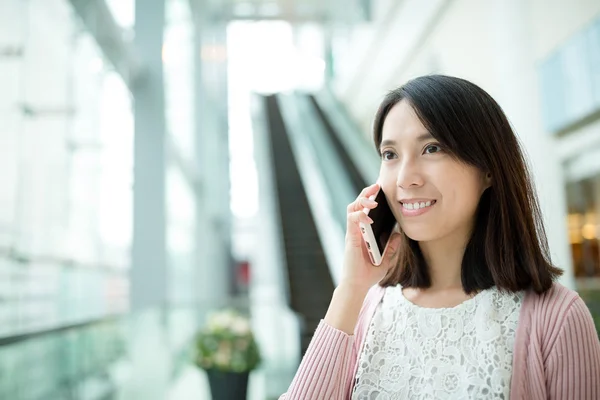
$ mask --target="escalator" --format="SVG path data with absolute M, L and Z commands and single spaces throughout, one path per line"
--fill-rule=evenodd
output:
M 349 175 L 350 180 L 354 190 L 358 194 L 364 188 L 371 184 L 367 183 L 354 163 L 349 156 L 333 126 L 330 120 L 321 106 L 317 101 L 314 95 L 308 95 L 309 99 L 315 110 L 318 117 L 334 146 L 334 148 Z
M 349 128 L 340 125 L 340 119 L 330 121 L 330 117 L 342 117 L 330 109 L 325 110 L 313 95 L 297 95 L 284 100 L 276 95 L 263 97 L 264 103 L 275 187 L 279 208 L 276 212 L 280 222 L 283 252 L 287 269 L 289 307 L 300 317 L 301 325 L 300 342 L 301 356 L 305 353 L 318 323 L 325 315 L 331 299 L 337 277 L 332 278 L 335 268 L 341 268 L 342 260 L 338 249 L 336 260 L 330 256 L 332 246 L 330 241 L 327 250 L 323 248 L 324 239 L 333 236 L 331 232 L 323 233 L 323 218 L 315 219 L 315 210 L 324 210 L 324 203 L 315 206 L 315 189 L 309 190 L 314 180 L 307 171 L 306 164 L 310 164 L 320 172 L 325 183 L 318 192 L 328 191 L 329 213 L 334 217 L 324 225 L 337 225 L 335 244 L 340 245 L 343 254 L 343 238 L 345 231 L 345 206 L 353 200 L 368 183 L 379 163 L 356 165 L 363 161 L 368 161 L 369 144 L 366 140 L 353 142 L 354 147 L 348 147 Z M 308 147 L 315 158 L 308 160 L 302 156 L 302 150 L 299 146 L 299 136 L 313 145 Z
M 264 98 L 266 109 L 275 183 L 279 206 L 277 213 L 280 219 L 281 232 L 283 237 L 283 244 L 289 282 L 290 306 L 301 318 L 301 337 L 300 342 L 301 354 L 304 355 L 319 321 L 325 316 L 334 288 L 334 284 L 328 268 L 327 262 L 299 172 L 276 96 L 269 96 Z

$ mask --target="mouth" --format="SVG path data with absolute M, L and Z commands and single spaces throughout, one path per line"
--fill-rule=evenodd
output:
M 405 216 L 416 216 L 421 215 L 430 210 L 437 202 L 437 200 L 415 199 L 404 201 L 400 201 L 402 214 Z

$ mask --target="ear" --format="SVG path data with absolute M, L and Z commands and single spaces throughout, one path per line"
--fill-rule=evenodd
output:
M 490 172 L 487 172 L 484 177 L 484 185 L 483 190 L 485 190 L 490 187 L 492 186 L 492 176 Z

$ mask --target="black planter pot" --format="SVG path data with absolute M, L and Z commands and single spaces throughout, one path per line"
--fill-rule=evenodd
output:
M 211 390 L 212 400 L 246 400 L 248 383 L 249 372 L 238 373 L 232 372 L 226 372 L 215 370 L 206 370 Z

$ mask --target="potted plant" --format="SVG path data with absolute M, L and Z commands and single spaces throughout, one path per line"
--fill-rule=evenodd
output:
M 213 400 L 245 400 L 247 391 L 249 373 L 260 364 L 260 355 L 258 347 L 250 327 L 249 319 L 231 308 L 210 314 L 206 325 L 196 336 L 196 355 L 195 362 L 198 367 L 206 370 L 208 377 Z

